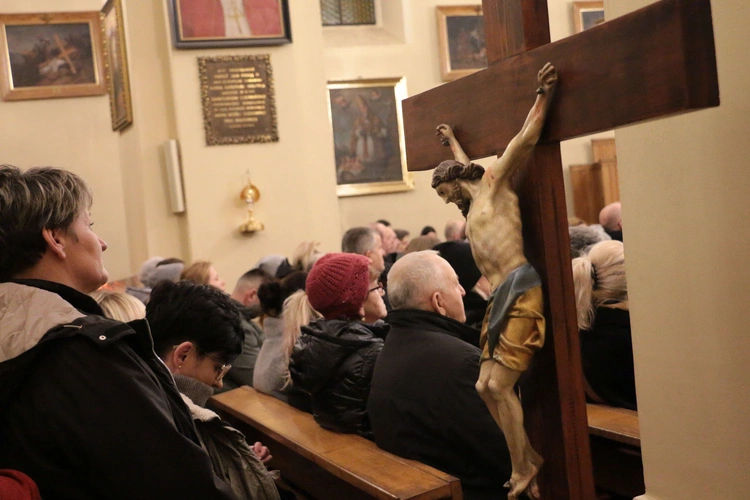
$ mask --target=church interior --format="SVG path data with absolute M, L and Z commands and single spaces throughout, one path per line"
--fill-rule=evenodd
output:
M 174 1 L 121 0 L 132 123 L 113 131 L 109 95 L 0 100 L 1 162 L 21 167 L 54 166 L 70 170 L 89 182 L 95 197 L 91 211 L 97 233 L 108 245 L 104 258 L 111 280 L 129 280 L 150 256 L 211 261 L 222 278 L 231 285 L 261 258 L 275 253 L 290 256 L 301 241 L 317 241 L 322 252 L 339 252 L 345 230 L 384 219 L 416 236 L 425 225 L 441 229 L 460 214 L 453 204 L 444 204 L 430 184 L 432 171 L 393 170 L 401 180 L 401 188 L 343 191 L 334 129 L 335 105 L 349 94 L 334 89 L 335 82 L 379 81 L 398 82 L 396 101 L 445 85 L 437 10 L 445 6 L 478 7 L 480 0 L 375 0 L 376 24 L 367 26 L 321 26 L 321 1 L 287 0 L 289 44 L 176 48 Z M 750 141 L 741 138 L 750 128 L 750 69 L 747 58 L 750 3 L 746 0 L 711 0 L 720 106 L 650 120 L 567 140 L 560 144 L 567 212 L 594 224 L 597 211 L 610 201 L 620 201 L 627 244 L 627 276 L 638 404 L 636 424 L 645 491 L 634 492 L 639 500 L 750 499 L 750 482 L 744 474 L 750 447 L 749 335 L 741 312 L 750 302 L 749 229 Z M 275 140 L 208 145 L 207 99 L 199 59 L 267 55 L 267 81 L 275 106 Z M 0 0 L 0 14 L 101 11 L 104 0 Z M 546 0 L 552 43 L 577 33 L 573 0 Z M 651 0 L 603 0 L 605 23 L 655 2 Z M 248 216 L 248 182 L 255 187 L 251 216 L 262 225 L 243 232 Z M 504 93 L 501 83 L 494 92 L 464 97 L 488 102 Z M 405 162 L 402 138 L 391 145 L 393 158 Z M 592 203 L 592 168 L 600 181 L 597 203 Z M 528 108 L 534 100 L 535 75 L 529 75 Z M 560 92 L 564 92 L 565 68 L 560 68 Z M 609 474 L 617 477 L 618 463 L 609 463 Z M 478 159 L 486 167 L 495 158 Z M 625 81 L 643 76 L 622 74 Z M 680 4 L 689 0 L 660 0 Z M 597 114 L 593 104 L 585 113 Z

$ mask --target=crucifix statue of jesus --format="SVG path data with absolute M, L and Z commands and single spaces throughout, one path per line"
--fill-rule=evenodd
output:
M 482 327 L 480 344 L 483 348 L 477 389 L 506 438 L 512 463 L 512 475 L 507 484 L 510 488 L 508 499 L 514 500 L 525 491 L 530 498 L 540 498 L 536 478 L 544 459 L 531 447 L 523 425 L 523 410 L 514 389 L 521 373 L 527 369 L 534 352 L 544 345 L 545 323 L 541 279 L 524 255 L 518 198 L 511 184 L 512 175 L 528 161 L 541 133 L 554 89 L 557 83 L 557 71 L 548 62 L 538 73 L 537 98 L 521 130 L 511 141 L 503 154 L 487 170 L 471 162 L 458 142 L 450 126 L 441 123 L 436 129 L 443 145 L 450 146 L 456 160 L 443 161 L 433 172 L 432 186 L 446 203 L 455 203 L 467 219 L 466 231 L 477 266 L 491 284 L 491 295 Z

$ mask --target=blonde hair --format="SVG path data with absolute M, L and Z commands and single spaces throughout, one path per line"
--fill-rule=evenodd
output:
M 212 263 L 208 261 L 196 261 L 184 268 L 180 275 L 180 280 L 188 280 L 197 284 L 208 285 L 210 274 L 210 268 L 212 267 Z
M 301 327 L 306 325 L 316 319 L 322 318 L 322 315 L 312 307 L 309 301 L 305 290 L 297 290 L 284 301 L 282 317 L 283 325 L 283 343 L 284 365 L 287 367 L 285 388 L 289 385 L 291 381 L 288 370 L 289 360 L 295 345 L 301 333 Z
M 135 297 L 126 293 L 120 292 L 96 291 L 90 294 L 103 310 L 105 317 L 123 322 L 127 322 L 145 318 L 146 310 L 145 305 Z
M 585 330 L 590 328 L 594 320 L 596 309 L 601 306 L 623 309 L 628 309 L 628 299 L 624 257 L 624 247 L 622 242 L 612 240 L 598 243 L 592 247 L 587 255 L 573 259 L 572 264 L 576 303 L 578 328 Z
M 309 272 L 317 260 L 324 254 L 317 249 L 319 242 L 311 241 L 302 241 L 295 250 L 292 256 L 292 266 L 293 270 Z

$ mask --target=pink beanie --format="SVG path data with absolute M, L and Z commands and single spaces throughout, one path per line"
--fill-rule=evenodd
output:
M 306 291 L 310 304 L 327 319 L 337 319 L 342 318 L 353 319 L 358 318 L 360 309 L 367 297 L 369 282 L 369 259 L 361 255 L 346 253 L 329 253 L 320 258 L 315 264 L 308 275 L 306 282 Z

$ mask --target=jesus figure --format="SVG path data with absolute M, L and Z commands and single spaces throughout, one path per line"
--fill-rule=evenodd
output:
M 537 97 L 520 132 L 511 141 L 503 154 L 487 170 L 471 162 L 456 139 L 450 126 L 441 123 L 436 129 L 443 145 L 450 146 L 456 160 L 444 161 L 434 170 L 432 186 L 446 203 L 455 203 L 467 219 L 466 231 L 477 266 L 491 284 L 491 295 L 482 327 L 480 344 L 483 350 L 477 389 L 506 438 L 512 463 L 512 476 L 506 485 L 510 488 L 508 500 L 516 500 L 524 491 L 530 498 L 539 499 L 539 491 L 536 478 L 544 460 L 531 446 L 523 426 L 523 411 L 514 387 L 522 372 L 527 369 L 534 352 L 544 345 L 545 325 L 540 277 L 524 256 L 518 198 L 511 185 L 512 175 L 528 161 L 541 133 L 557 79 L 557 71 L 548 62 L 538 74 Z

